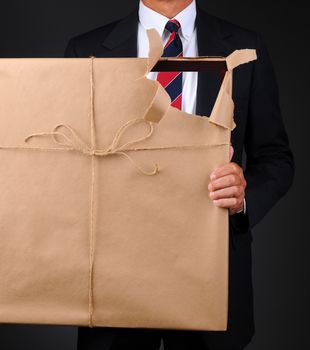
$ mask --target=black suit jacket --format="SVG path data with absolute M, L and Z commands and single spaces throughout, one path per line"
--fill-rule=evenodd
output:
M 247 184 L 245 192 L 247 207 L 246 216 L 242 213 L 230 216 L 230 239 L 229 310 L 228 332 L 205 332 L 204 335 L 209 343 L 243 346 L 248 342 L 254 332 L 251 268 L 251 255 L 252 229 L 288 190 L 292 183 L 294 174 L 294 161 L 279 107 L 277 82 L 271 60 L 261 37 L 257 32 L 243 28 L 205 12 L 197 6 L 196 24 L 197 28 L 198 50 L 200 56 L 227 56 L 236 49 L 255 48 L 257 53 L 257 60 L 240 66 L 234 69 L 233 82 L 233 98 L 235 105 L 235 121 L 237 126 L 232 132 L 232 143 L 234 150 L 232 161 L 242 166 L 243 149 L 246 157 L 244 174 Z M 129 15 L 120 20 L 71 38 L 65 52 L 65 57 L 137 57 L 138 8 Z M 198 78 L 196 115 L 210 115 L 220 86 L 220 76 L 213 72 L 198 72 Z

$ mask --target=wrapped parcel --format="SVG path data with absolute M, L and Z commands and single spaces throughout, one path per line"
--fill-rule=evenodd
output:
M 170 106 L 169 96 L 157 81 L 147 80 L 147 75 L 162 54 L 162 45 L 159 37 L 153 29 L 150 33 L 150 58 L 94 58 L 0 59 L 0 313 L 0 323 L 19 323 L 117 327 L 128 327 L 209 330 L 225 330 L 227 326 L 228 296 L 228 210 L 214 206 L 207 190 L 210 174 L 214 168 L 229 161 L 230 134 L 233 128 L 232 71 L 238 65 L 256 59 L 255 50 L 245 49 L 235 51 L 226 58 L 227 70 L 211 115 L 203 117 L 182 112 Z

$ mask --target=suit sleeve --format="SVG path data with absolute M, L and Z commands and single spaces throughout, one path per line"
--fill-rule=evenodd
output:
M 64 53 L 64 57 L 79 57 L 76 50 L 75 43 L 75 39 L 73 38 L 71 38 L 68 43 Z
M 245 136 L 244 146 L 246 154 L 246 167 L 244 173 L 247 184 L 245 194 L 247 206 L 246 215 L 242 216 L 238 216 L 240 223 L 239 227 L 244 231 L 255 226 L 288 190 L 292 184 L 294 176 L 294 160 L 285 128 L 280 109 L 278 87 L 275 72 L 268 52 L 263 42 L 260 34 L 256 33 L 257 37 L 256 49 L 257 55 L 257 60 L 253 62 L 253 72 L 249 103 L 248 115 Z M 237 227 L 239 223 L 235 223 Z

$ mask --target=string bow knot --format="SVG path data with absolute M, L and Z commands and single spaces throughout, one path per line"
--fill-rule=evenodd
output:
M 130 120 L 120 127 L 110 145 L 104 150 L 92 148 L 80 137 L 74 129 L 67 124 L 59 124 L 55 126 L 51 132 L 44 132 L 32 134 L 25 138 L 26 143 L 30 138 L 40 136 L 52 136 L 55 143 L 56 143 L 70 150 L 74 150 L 90 156 L 99 156 L 103 157 L 117 154 L 125 156 L 141 173 L 149 176 L 156 175 L 159 171 L 158 165 L 156 163 L 153 171 L 149 172 L 143 169 L 135 162 L 131 156 L 126 153 L 129 151 L 134 151 L 147 149 L 142 147 L 138 148 L 129 148 L 128 146 L 136 144 L 147 139 L 152 135 L 154 130 L 153 123 L 142 118 L 139 118 Z M 142 122 L 149 126 L 150 130 L 148 134 L 138 139 L 126 143 L 122 145 L 120 143 L 121 138 L 127 129 L 134 125 Z M 67 135 L 62 132 L 56 131 L 61 127 L 65 128 L 70 133 Z M 57 140 L 56 135 L 64 139 L 64 141 Z

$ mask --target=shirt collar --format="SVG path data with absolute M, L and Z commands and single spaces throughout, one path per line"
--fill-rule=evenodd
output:
M 166 24 L 170 19 L 144 5 L 143 1 L 140 0 L 139 7 L 139 20 L 142 26 L 147 29 L 155 28 L 162 37 Z M 185 40 L 189 40 L 195 28 L 196 10 L 196 2 L 197 1 L 193 0 L 185 9 L 180 12 L 173 18 L 179 21 L 181 25 L 181 34 Z

